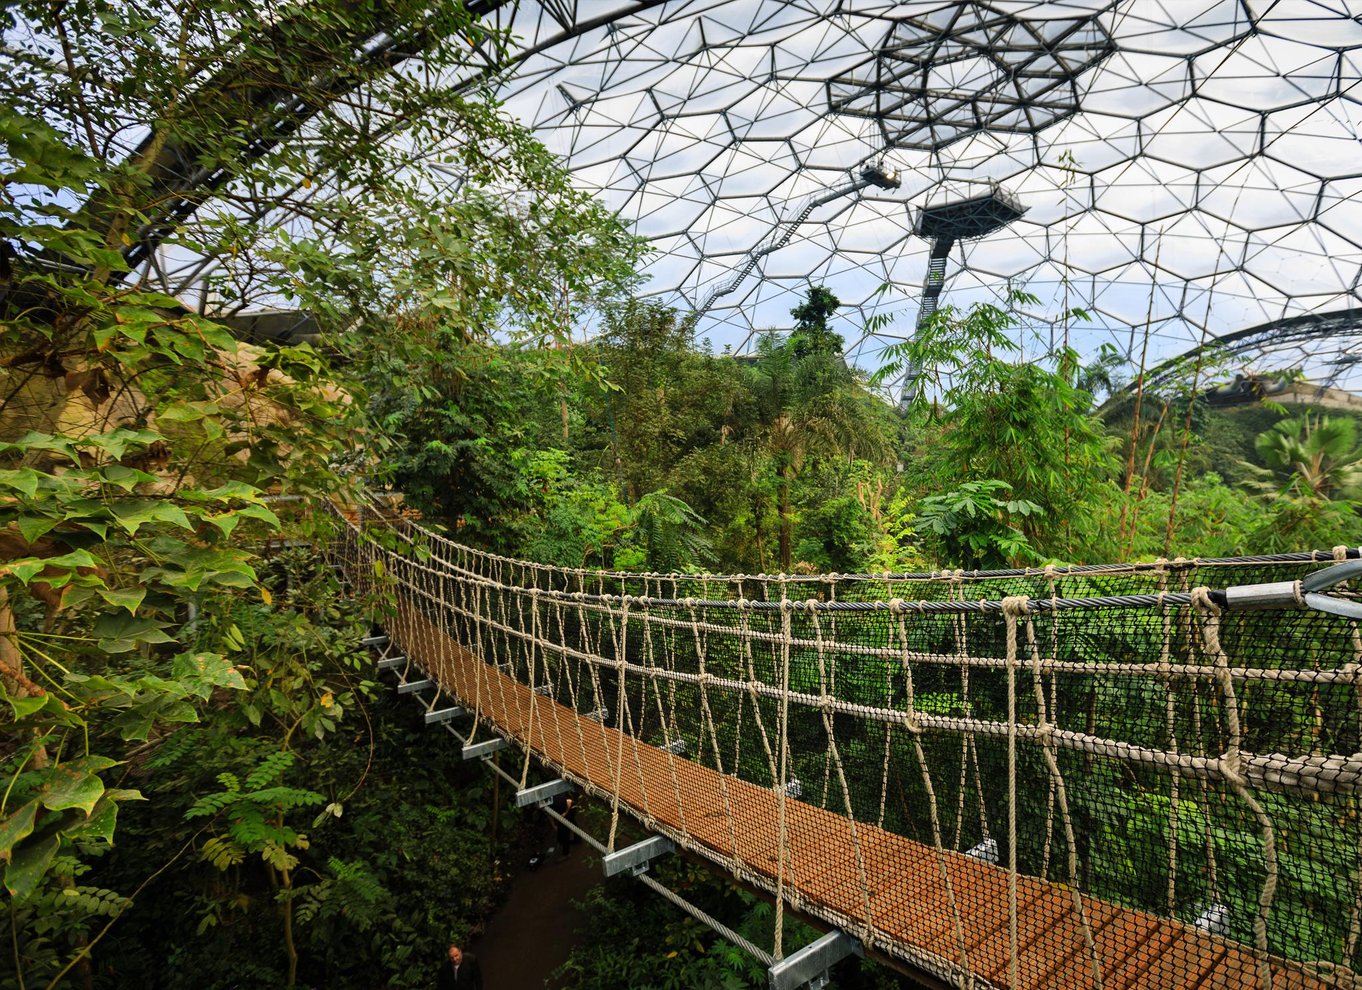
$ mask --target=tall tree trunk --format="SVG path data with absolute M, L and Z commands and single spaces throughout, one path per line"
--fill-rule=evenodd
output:
M 782 572 L 788 574 L 792 568 L 793 513 L 790 502 L 790 469 L 786 464 L 778 468 L 779 490 L 779 550 Z
M 288 964 L 287 987 L 296 987 L 297 973 L 299 957 L 295 941 L 293 926 L 293 908 L 291 896 L 287 896 L 282 905 L 283 911 L 283 935 Z M 285 869 L 281 871 L 284 890 L 290 895 L 292 888 L 291 875 L 289 870 Z

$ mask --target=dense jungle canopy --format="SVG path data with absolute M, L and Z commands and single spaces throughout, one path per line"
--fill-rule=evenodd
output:
M 1350 393 L 1305 388 L 1303 365 L 1257 367 L 1234 405 L 1215 398 L 1244 367 L 1203 351 L 1146 385 L 1140 347 L 1077 349 L 1062 332 L 1040 351 L 1020 328 L 1042 300 L 1018 287 L 940 307 L 915 335 L 849 359 L 848 344 L 884 328 L 811 268 L 741 348 L 712 343 L 691 311 L 642 294 L 649 244 L 496 99 L 494 68 L 519 49 L 483 6 L 397 0 L 20 2 L 4 6 L 0 82 L 0 682 L 0 849 L 5 891 L 0 987 L 426 987 L 448 940 L 474 938 L 498 902 L 524 822 L 502 823 L 488 777 L 424 735 L 417 717 L 385 694 L 361 641 L 381 603 L 353 599 L 326 557 L 336 520 L 320 507 L 370 488 L 392 490 L 463 542 L 547 563 L 644 571 L 880 572 L 1254 553 L 1358 543 L 1362 444 Z M 763 970 L 705 930 L 622 883 L 592 897 L 601 919 L 563 970 L 570 986 L 764 986 Z M 695 898 L 750 932 L 770 930 L 770 906 L 684 863 L 671 866 Z M 306 316 L 304 338 L 244 341 L 238 308 L 243 299 Z M 923 387 L 905 404 L 886 385 L 919 368 Z M 1088 326 L 1092 313 L 1070 305 L 1051 326 Z M 194 295 L 171 291 L 168 269 L 193 273 Z M 894 985 L 891 974 L 867 969 L 860 985 Z

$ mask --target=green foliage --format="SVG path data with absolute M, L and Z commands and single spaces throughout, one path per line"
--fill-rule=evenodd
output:
M 944 548 L 943 559 L 959 561 L 962 565 L 977 568 L 1003 567 L 1012 564 L 1035 562 L 1038 558 L 1021 527 L 1022 520 L 1045 511 L 1036 503 L 1023 499 L 1002 499 L 997 496 L 1011 493 L 1011 486 L 1005 481 L 991 480 L 967 482 L 948 492 L 924 498 L 919 502 L 919 528 L 921 532 L 934 534 Z
M 918 429 L 930 430 L 933 420 L 941 422 L 936 443 L 924 451 L 932 484 L 920 486 L 924 496 L 966 483 L 997 481 L 1007 485 L 1015 501 L 1034 505 L 1039 511 L 1016 512 L 1019 531 L 1042 556 L 1073 558 L 1104 551 L 1104 537 L 1083 524 L 1110 496 L 1109 478 L 1116 472 L 1110 443 L 1094 414 L 1091 388 L 1112 388 L 1111 374 L 1120 363 L 1113 352 L 1104 353 L 1093 366 L 1082 368 L 1077 352 L 1061 349 L 1043 362 L 1014 362 L 1006 357 L 1018 350 L 1012 333 L 1017 321 L 1006 308 L 978 303 L 963 313 L 948 305 L 935 312 L 913 339 L 887 348 L 879 379 L 903 372 L 918 374 L 909 412 Z M 969 559 L 1023 559 L 1028 550 L 1019 544 L 1008 548 L 994 542 L 992 550 L 974 549 Z M 1012 293 L 1008 304 L 1034 304 L 1038 301 L 1024 293 Z M 938 515 L 953 529 L 956 523 Z
M 1313 417 L 1307 414 L 1299 418 L 1282 419 L 1255 439 L 1254 447 L 1266 468 L 1252 468 L 1265 491 L 1293 497 L 1319 500 L 1356 499 L 1362 496 L 1362 450 L 1358 445 L 1356 421 L 1348 418 Z
M 750 439 L 775 482 L 780 568 L 786 572 L 793 570 L 796 515 L 793 497 L 794 484 L 809 462 L 832 461 L 842 458 L 883 462 L 888 458 L 890 433 L 887 409 L 863 389 L 836 349 L 810 343 L 814 338 L 799 332 L 782 343 L 769 333 L 759 343 L 758 358 L 750 377 L 759 429 Z M 810 300 L 802 310 L 811 327 L 823 318 L 835 299 L 822 288 L 811 290 Z
M 286 874 L 298 865 L 297 855 L 290 851 L 308 849 L 307 836 L 284 823 L 288 812 L 326 802 L 326 797 L 313 791 L 279 785 L 279 779 L 294 763 L 293 753 L 281 751 L 266 756 L 249 774 L 243 783 L 230 771 L 219 774 L 217 780 L 224 790 L 198 798 L 185 814 L 185 819 L 222 818 L 221 833 L 213 835 L 204 844 L 200 855 L 220 871 L 240 865 L 249 854 L 257 854 L 269 866 Z
M 1185 484 L 1180 494 L 1172 545 L 1179 553 L 1210 557 L 1235 555 L 1262 551 L 1262 545 L 1254 539 L 1265 521 L 1261 504 L 1252 494 L 1226 484 L 1219 475 L 1209 472 L 1191 479 Z M 1171 510 L 1169 492 L 1156 490 L 1149 494 L 1139 515 L 1132 545 L 1133 555 L 1139 558 L 1155 558 L 1163 555 L 1167 519 Z
M 705 521 L 683 501 L 662 490 L 645 494 L 631 510 L 636 530 L 635 538 L 640 542 L 644 560 L 655 570 L 672 572 L 698 569 L 714 561 L 713 544 L 704 533 Z
M 301 749 L 344 731 L 373 686 L 358 675 L 359 612 L 337 605 L 335 574 L 298 554 L 263 563 L 249 551 L 284 535 L 264 495 L 347 496 L 347 472 L 383 450 L 383 433 L 366 421 L 364 390 L 310 346 L 245 348 L 221 325 L 150 285 L 155 267 L 131 269 L 127 259 L 162 232 L 173 255 L 205 254 L 204 302 L 307 305 L 320 326 L 381 346 L 388 362 L 355 362 L 369 380 L 399 389 L 432 367 L 459 376 L 439 355 L 449 341 L 484 337 L 504 321 L 532 337 L 566 336 L 574 305 L 630 277 L 637 244 L 604 209 L 572 189 L 557 161 L 479 92 L 428 83 L 461 72 L 473 52 L 494 54 L 501 40 L 459 5 L 322 1 L 278 13 L 247 3 L 156 3 L 142 5 L 17 3 L 5 7 L 7 71 L 0 87 L 0 240 L 19 255 L 5 264 L 0 371 L 0 683 L 5 706 L 0 851 L 10 895 L 13 971 L 30 985 L 91 968 L 101 934 L 55 899 L 96 856 L 127 890 L 175 861 L 193 826 L 214 822 L 201 850 L 218 881 L 184 917 L 257 923 L 248 900 L 222 892 L 254 863 L 289 878 L 270 894 L 269 939 L 284 937 L 286 965 L 271 969 L 270 952 L 235 971 L 241 979 L 291 984 L 298 959 L 287 895 L 306 840 L 294 818 L 323 792 L 280 781 Z M 451 133 L 462 139 L 442 164 L 465 170 L 463 193 L 432 201 L 420 149 Z M 422 76 L 355 65 L 355 51 L 384 34 L 423 58 Z M 107 852 L 139 790 L 156 798 L 142 851 Z M 177 779 L 203 802 L 186 809 L 176 789 L 119 786 L 124 779 L 181 772 L 181 753 L 195 752 L 216 788 L 193 772 Z M 223 199 L 190 198 L 191 224 L 172 212 L 185 173 L 223 176 Z M 290 521 L 288 540 L 325 539 L 329 524 L 323 515 Z M 192 947 L 180 945 L 161 959 L 197 972 Z M 428 406 L 445 394 L 427 378 L 414 392 Z M 404 427 L 420 417 L 374 405 Z M 301 140 L 281 116 L 302 109 Z M 202 737 L 178 727 L 203 720 Z
M 831 330 L 827 322 L 841 304 L 837 297 L 823 285 L 810 287 L 806 300 L 790 311 L 796 322 L 788 344 L 797 360 L 816 354 L 840 355 L 844 344 L 842 337 Z
M 305 926 L 343 919 L 348 926 L 352 926 L 359 932 L 369 932 L 384 916 L 384 908 L 391 910 L 391 896 L 378 881 L 368 867 L 361 862 L 349 863 L 331 856 L 326 863 L 331 875 L 302 889 L 297 900 L 296 919 Z

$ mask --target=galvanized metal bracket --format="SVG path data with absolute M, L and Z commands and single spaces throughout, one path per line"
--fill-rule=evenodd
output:
M 407 662 L 407 657 L 403 656 L 395 656 L 381 659 L 378 661 L 377 666 L 380 671 L 396 669 L 405 666 Z
M 844 933 L 834 930 L 792 954 L 774 963 L 768 970 L 769 990 L 795 990 L 806 987 L 810 990 L 822 990 L 830 980 L 829 971 L 834 964 L 851 955 L 864 956 L 864 950 L 861 942 Z
M 464 745 L 462 749 L 462 759 L 467 760 L 482 758 L 488 758 L 494 753 L 511 746 L 508 741 L 500 737 L 496 737 L 479 743 Z
M 417 680 L 404 682 L 397 685 L 397 693 L 401 695 L 419 692 L 436 686 L 432 679 L 421 679 Z
M 1353 619 L 1362 619 L 1362 602 L 1338 598 L 1322 593 L 1341 583 L 1362 576 L 1362 559 L 1344 562 L 1312 573 L 1299 581 L 1276 582 L 1225 588 L 1226 607 L 1230 609 L 1279 609 L 1308 608 Z
M 390 641 L 390 637 L 385 634 L 378 634 L 361 638 L 359 642 L 360 646 L 370 647 L 383 646 L 388 645 Z
M 442 709 L 426 711 L 424 715 L 424 725 L 436 725 L 451 721 L 465 714 L 465 710 L 461 707 L 454 706 Z
M 605 855 L 602 860 L 604 875 L 610 877 L 628 871 L 634 876 L 646 871 L 654 859 L 676 852 L 674 843 L 662 836 L 653 836 L 647 839 Z
M 548 804 L 557 796 L 572 791 L 574 786 L 566 780 L 558 779 L 535 786 L 516 791 L 515 802 L 517 807 L 541 807 Z

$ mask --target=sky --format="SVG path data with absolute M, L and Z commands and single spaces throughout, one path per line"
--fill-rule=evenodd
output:
M 1039 357 L 1064 339 L 1088 354 L 1106 343 L 1152 364 L 1219 335 L 1294 316 L 1356 308 L 1362 262 L 1361 5 L 1309 0 L 1126 0 L 1122 2 L 777 2 L 769 1 L 525 4 L 503 15 L 524 53 L 499 85 L 506 107 L 568 161 L 577 181 L 617 210 L 654 247 L 644 291 L 685 309 L 700 305 L 755 253 L 789 235 L 699 321 L 698 335 L 740 350 L 753 344 L 753 331 L 790 324 L 788 313 L 811 284 L 826 284 L 844 302 L 837 324 L 856 363 L 872 369 L 885 342 L 912 334 L 930 245 L 911 231 L 920 208 L 981 194 L 997 182 L 1028 208 L 1021 220 L 982 239 L 952 245 L 942 301 L 961 307 L 1023 289 L 1041 300 L 1019 311 L 1024 356 Z M 1357 363 L 1336 360 L 1362 345 L 1362 335 L 1335 334 L 1254 359 L 1259 370 L 1304 366 L 1312 378 L 1349 386 Z M 896 170 L 902 183 L 896 190 L 857 187 L 856 177 L 871 162 Z M 888 318 L 880 336 L 864 336 L 865 321 L 878 313 Z

